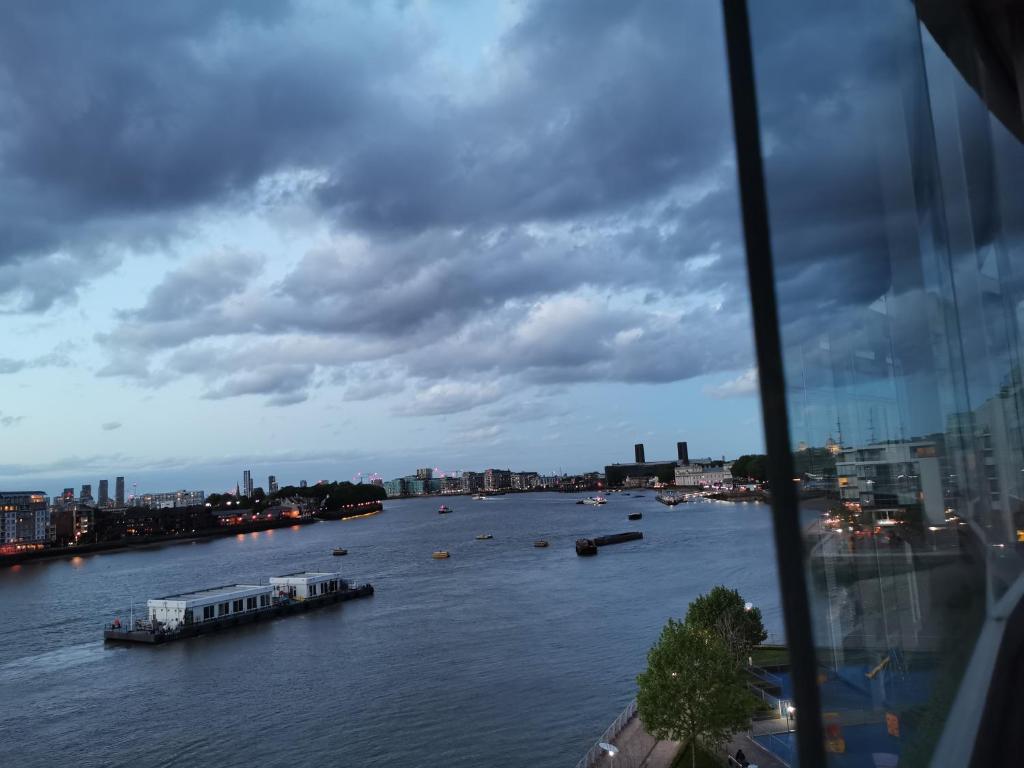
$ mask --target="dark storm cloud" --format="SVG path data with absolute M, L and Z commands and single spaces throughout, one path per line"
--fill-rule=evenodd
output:
M 404 38 L 396 34 L 387 49 L 369 30 L 360 45 L 313 35 L 283 2 L 184 2 L 158 7 L 116 3 L 4 5 L 0 12 L 0 214 L 0 266 L 62 256 L 73 263 L 72 280 L 39 288 L 27 283 L 3 288 L 24 312 L 49 308 L 54 296 L 71 294 L 79 282 L 111 264 L 102 258 L 109 245 L 174 234 L 178 216 L 200 205 L 223 203 L 248 192 L 262 178 L 277 171 L 321 167 L 330 140 L 343 133 L 352 116 L 366 111 L 371 72 L 385 75 L 408 60 Z M 339 34 L 350 34 L 366 12 L 353 8 L 348 19 L 338 18 Z

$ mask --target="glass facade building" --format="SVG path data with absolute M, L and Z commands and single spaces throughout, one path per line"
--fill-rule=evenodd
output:
M 999 10 L 987 19 L 969 4 L 797 2 L 725 4 L 741 192 L 776 523 L 798 725 L 796 741 L 773 750 L 792 763 L 841 766 L 1010 764 L 1017 759 L 1022 709 L 1007 692 L 1022 680 L 1020 629 L 1024 563 L 1024 159 L 1019 108 L 1006 98 L 1006 60 L 1024 72 L 1020 51 L 1001 44 Z M 803 453 L 820 457 L 817 476 L 829 480 L 808 489 Z

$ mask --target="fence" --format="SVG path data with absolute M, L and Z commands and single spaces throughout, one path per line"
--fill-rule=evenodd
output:
M 622 731 L 631 719 L 635 716 L 637 709 L 637 701 L 633 699 L 606 730 L 602 734 L 577 764 L 575 768 L 592 768 L 604 753 L 603 749 L 598 745 L 602 742 L 612 742 Z

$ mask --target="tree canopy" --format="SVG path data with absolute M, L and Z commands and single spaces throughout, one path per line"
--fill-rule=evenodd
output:
M 760 610 L 752 606 L 748 609 L 744 600 L 738 591 L 721 586 L 715 586 L 708 594 L 700 596 L 690 603 L 685 620 L 687 625 L 714 633 L 723 643 L 734 659 L 741 664 L 749 654 L 752 648 L 763 642 L 767 637 Z
M 742 455 L 733 462 L 731 468 L 731 473 L 734 478 L 745 478 L 760 481 L 764 481 L 767 479 L 766 456 L 761 454 L 755 454 L 751 455 Z
M 746 688 L 734 656 L 717 635 L 695 625 L 670 619 L 662 631 L 658 641 L 648 652 L 648 669 L 637 678 L 639 689 L 637 698 L 639 714 L 647 730 L 658 739 L 720 744 L 748 723 L 752 707 L 752 698 Z
M 336 511 L 342 507 L 359 503 L 385 500 L 386 492 L 381 486 L 370 484 L 355 484 L 346 481 L 342 482 L 321 483 L 306 487 L 285 486 L 271 496 L 272 499 L 285 498 L 304 498 L 318 501 L 321 511 Z

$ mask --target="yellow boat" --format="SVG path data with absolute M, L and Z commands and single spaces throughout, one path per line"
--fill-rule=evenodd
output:
M 442 550 L 432 552 L 432 557 L 435 559 L 446 559 L 450 557 L 450 551 Z

